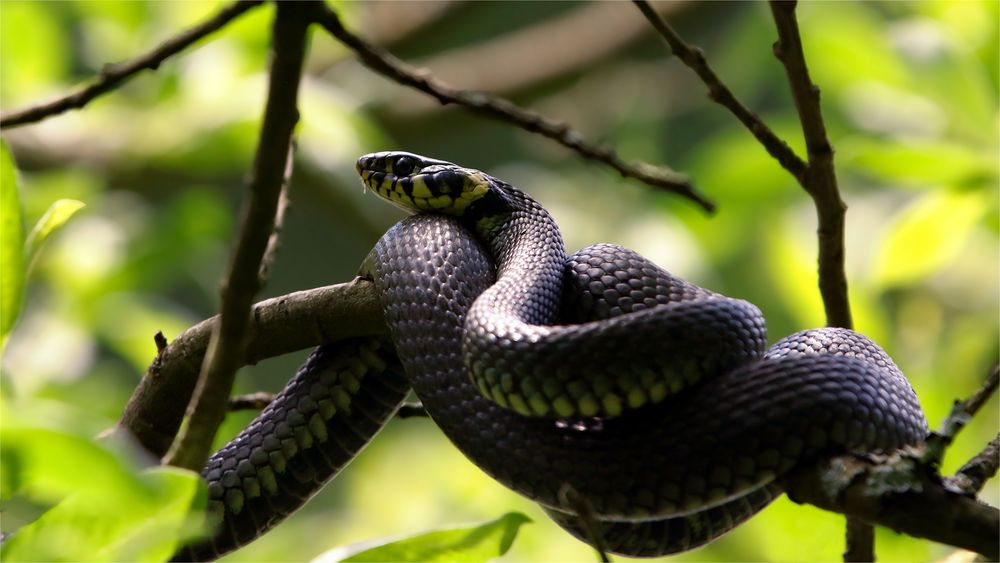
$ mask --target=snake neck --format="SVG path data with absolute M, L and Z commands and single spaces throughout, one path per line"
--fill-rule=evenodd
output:
M 556 320 L 562 286 L 562 271 L 566 256 L 561 234 L 555 221 L 541 205 L 522 191 L 493 178 L 500 188 L 495 191 L 502 201 L 484 200 L 477 212 L 473 227 L 479 236 L 489 247 L 497 269 L 497 282 L 479 297 L 469 315 L 475 316 L 477 310 L 491 310 L 516 323 L 549 324 Z

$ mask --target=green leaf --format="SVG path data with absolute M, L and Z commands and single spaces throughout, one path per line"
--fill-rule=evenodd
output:
M 511 511 L 497 519 L 477 525 L 432 531 L 374 546 L 369 542 L 333 549 L 314 561 L 371 562 L 410 562 L 423 561 L 484 562 L 503 555 L 509 550 L 519 530 L 520 526 L 531 521 L 525 514 Z
M 980 192 L 950 192 L 939 191 L 928 193 L 900 213 L 891 224 L 877 253 L 873 276 L 876 283 L 885 286 L 909 283 L 929 275 L 946 266 L 960 251 L 976 223 L 990 208 L 988 194 Z
M 9 149 L 5 141 L 0 140 L 0 265 L 0 341 L 0 352 L 2 352 L 8 335 L 16 322 L 22 305 L 25 276 L 25 267 L 23 253 L 23 236 L 22 215 L 14 163 Z
M 965 145 L 942 141 L 893 143 L 866 141 L 847 143 L 841 151 L 850 164 L 878 179 L 896 186 L 908 186 L 931 187 L 944 186 L 948 188 L 990 186 L 997 184 L 998 171 L 995 157 L 985 152 L 978 152 Z
M 168 467 L 159 467 L 138 474 L 150 494 L 132 495 L 127 489 L 109 490 L 99 498 L 83 493 L 74 494 L 13 535 L 4 545 L 0 553 L 4 561 L 163 561 L 170 557 L 182 540 L 188 538 L 196 530 L 205 502 L 204 488 L 198 475 L 192 472 Z
M 24 259 L 30 272 L 38 253 L 50 236 L 64 226 L 74 214 L 86 205 L 81 201 L 70 199 L 61 199 L 54 202 L 36 224 L 28 236 L 24 248 Z
M 71 494 L 88 494 L 96 498 L 111 490 L 129 490 L 132 496 L 143 495 L 147 488 L 113 452 L 87 438 L 44 428 L 16 426 L 7 421 L 0 432 L 0 461 L 4 477 L 0 498 L 8 499 L 16 492 L 47 501 L 57 501 Z
M 7 422 L 0 430 L 0 470 L 3 500 L 23 500 L 55 506 L 18 530 L 0 549 L 0 561 L 162 561 L 169 557 L 180 542 L 197 532 L 203 517 L 205 494 L 201 479 L 196 473 L 172 468 L 140 469 L 139 456 L 130 442 L 110 438 L 97 441 L 74 433 L 75 429 L 65 432 L 23 423 L 15 408 L 6 404 Z M 10 503 L 15 521 L 24 521 L 24 515 L 16 513 L 18 502 Z

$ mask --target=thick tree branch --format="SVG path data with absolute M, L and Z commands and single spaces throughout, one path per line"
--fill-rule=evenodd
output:
M 842 513 L 873 525 L 882 525 L 911 536 L 923 538 L 974 551 L 996 561 L 1000 554 L 1000 511 L 947 488 L 938 477 L 927 471 L 921 460 L 920 447 L 884 456 L 863 458 L 844 456 L 800 468 L 783 478 L 782 483 L 791 499 L 796 502 L 811 504 L 823 509 Z
M 504 99 L 498 98 L 484 92 L 455 89 L 445 85 L 431 76 L 425 71 L 418 71 L 379 47 L 371 44 L 344 28 L 335 12 L 324 6 L 318 13 L 317 23 L 348 47 L 359 57 L 360 61 L 374 71 L 398 83 L 421 91 L 435 98 L 443 105 L 454 104 L 462 106 L 481 114 L 519 127 L 551 139 L 587 158 L 601 162 L 613 168 L 623 176 L 637 179 L 649 185 L 659 187 L 691 199 L 709 211 L 714 210 L 714 204 L 696 191 L 688 177 L 669 169 L 644 163 L 627 163 L 612 149 L 589 144 L 567 125 L 550 120 L 535 112 L 525 110 Z
M 303 349 L 326 342 L 350 337 L 388 334 L 373 283 L 357 279 L 351 282 L 302 291 L 259 302 L 253 308 L 248 329 L 248 344 L 240 365 L 254 364 L 263 359 Z M 217 329 L 219 317 L 215 316 L 193 326 L 178 336 L 157 355 L 131 397 L 118 426 L 134 435 L 143 447 L 158 458 L 165 454 L 176 434 L 195 386 L 212 333 Z
M 133 59 L 121 63 L 105 65 L 97 79 L 88 85 L 72 93 L 57 99 L 29 107 L 10 111 L 0 116 L 0 128 L 7 128 L 37 122 L 72 109 L 80 109 L 99 96 L 115 89 L 134 75 L 144 70 L 155 70 L 168 58 L 182 51 L 199 40 L 220 29 L 245 12 L 261 3 L 261 0 L 240 0 L 225 8 L 212 18 L 171 38 L 149 52 Z
M 840 197 L 833 163 L 834 151 L 827 137 L 821 109 L 819 89 L 810 79 L 795 15 L 796 2 L 771 1 L 770 6 L 780 40 L 774 45 L 774 53 L 784 66 L 799 116 L 808 152 L 808 166 L 800 183 L 813 199 L 817 211 L 819 248 L 819 285 L 827 319 L 827 326 L 852 328 L 853 324 L 848 295 L 847 279 L 844 269 L 844 224 L 846 205 Z
M 805 179 L 806 163 L 755 114 L 739 101 L 709 65 L 702 50 L 685 42 L 676 32 L 646 0 L 633 0 L 635 4 L 650 23 L 669 45 L 673 54 L 698 75 L 707 87 L 709 99 L 728 109 L 754 136 L 771 156 L 800 182 Z
M 256 155 L 248 186 L 240 232 L 230 267 L 221 287 L 221 312 L 218 330 L 214 334 L 186 417 L 187 421 L 165 459 L 166 463 L 199 471 L 208 457 L 214 436 L 224 418 L 235 375 L 245 354 L 246 336 L 252 302 L 261 285 L 260 275 L 261 263 L 273 231 L 294 128 L 298 120 L 297 97 L 304 59 L 309 15 L 314 6 L 310 3 L 278 3 L 273 31 L 273 50 L 267 101 Z

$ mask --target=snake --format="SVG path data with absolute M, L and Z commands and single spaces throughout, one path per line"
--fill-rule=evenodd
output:
M 361 265 L 360 277 L 374 281 L 390 336 L 341 340 L 318 346 L 277 397 L 235 438 L 210 457 L 202 473 L 207 482 L 210 534 L 181 547 L 174 560 L 211 560 L 254 540 L 296 510 L 341 470 L 388 423 L 412 389 L 438 427 L 465 456 L 496 481 L 535 502 L 562 528 L 585 542 L 614 553 L 643 557 L 677 553 L 703 545 L 734 529 L 781 495 L 780 476 L 810 460 L 852 452 L 889 451 L 924 440 L 929 428 L 914 389 L 883 349 L 860 333 L 842 328 L 807 329 L 767 345 L 766 324 L 757 306 L 710 291 L 671 274 L 630 249 L 599 243 L 567 256 L 557 224 L 544 207 L 520 189 L 481 171 L 399 150 L 362 156 L 355 166 L 365 188 L 412 214 L 383 235 Z

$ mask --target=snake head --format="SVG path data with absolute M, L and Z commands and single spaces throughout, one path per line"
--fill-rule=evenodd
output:
M 403 209 L 412 212 L 436 212 L 466 218 L 473 213 L 466 213 L 477 202 L 476 208 L 482 208 L 484 203 L 504 196 L 496 187 L 496 181 L 486 174 L 478 170 L 461 167 L 452 163 L 401 151 L 389 151 L 368 154 L 358 159 L 356 169 L 364 185 L 382 198 Z

